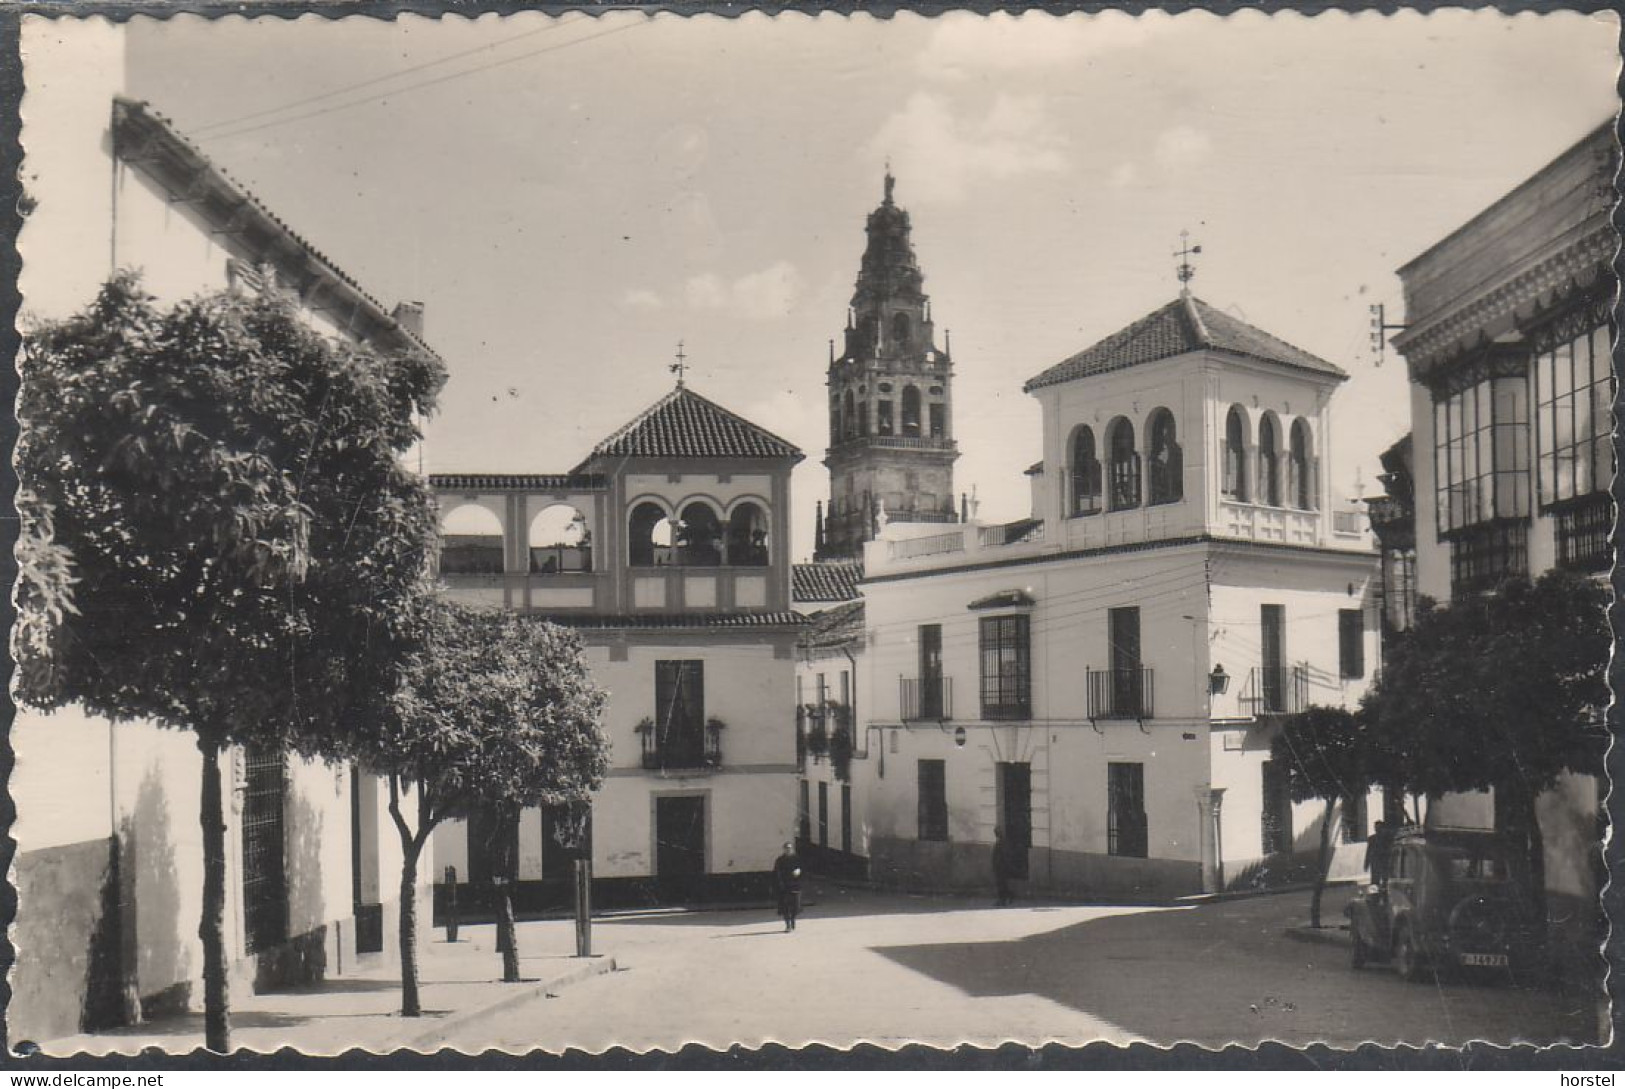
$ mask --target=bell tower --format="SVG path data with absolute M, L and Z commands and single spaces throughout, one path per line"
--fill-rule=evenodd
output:
M 884 200 L 867 218 L 867 239 L 838 356 L 832 340 L 828 373 L 830 434 L 825 464 L 830 471 L 831 491 L 816 559 L 861 558 L 863 543 L 875 537 L 884 522 L 955 522 L 952 464 L 959 457 L 952 430 L 951 361 L 947 347 L 937 349 L 930 303 L 912 245 L 910 215 L 894 202 L 895 180 L 888 169 L 884 181 Z

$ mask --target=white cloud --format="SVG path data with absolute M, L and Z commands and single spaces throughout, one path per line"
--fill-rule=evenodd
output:
M 1178 167 L 1192 165 L 1206 158 L 1212 150 L 1212 140 L 1208 135 L 1188 126 L 1180 125 L 1165 131 L 1157 137 L 1154 154 L 1157 162 L 1164 167 Z
M 787 316 L 802 292 L 803 278 L 792 263 L 781 260 L 763 269 L 744 275 L 728 284 L 713 272 L 690 277 L 685 286 L 685 297 L 689 305 L 697 309 L 727 310 L 744 317 L 759 320 L 767 320 Z
M 1043 96 L 998 94 L 980 117 L 957 115 L 944 96 L 918 91 L 897 114 L 887 119 L 869 145 L 875 157 L 889 157 L 910 200 L 951 204 L 963 199 L 974 184 L 987 180 L 1005 180 L 1029 174 L 1059 172 L 1067 167 L 1066 141 L 1051 119 Z
M 986 16 L 954 11 L 935 18 L 936 28 L 917 61 L 922 72 L 942 78 L 959 79 L 986 72 L 1019 72 L 1080 63 L 1102 54 L 1140 46 L 1174 27 L 1173 17 L 1161 12 L 1148 12 L 1138 17 L 1111 10 L 1094 15 L 1074 14 L 1058 17 L 1036 12 L 1013 16 L 1001 12 Z
M 650 312 L 664 309 L 665 303 L 659 294 L 647 289 L 637 288 L 626 291 L 622 297 L 621 304 L 623 308 L 633 310 Z

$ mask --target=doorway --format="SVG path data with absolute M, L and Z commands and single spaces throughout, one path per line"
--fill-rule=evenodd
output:
M 699 897 L 706 872 L 705 796 L 701 795 L 656 797 L 655 823 L 656 841 L 655 876 L 661 899 L 668 901 L 690 901 Z
M 1029 854 L 1032 844 L 1031 783 L 1031 766 L 1027 763 L 1001 762 L 997 764 L 997 800 L 1004 840 L 1012 867 L 1011 876 L 1021 879 L 1028 878 Z

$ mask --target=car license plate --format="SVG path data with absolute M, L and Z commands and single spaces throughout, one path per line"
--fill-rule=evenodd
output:
M 1508 955 L 1501 954 L 1464 953 L 1461 957 L 1461 963 L 1465 966 L 1504 967 L 1508 966 Z

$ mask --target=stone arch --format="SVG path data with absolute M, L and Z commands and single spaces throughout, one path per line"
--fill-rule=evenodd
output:
M 899 350 L 907 350 L 911 344 L 912 332 L 911 322 L 908 314 L 901 312 L 893 313 L 891 321 L 891 338 Z
M 674 529 L 674 563 L 679 566 L 718 566 L 722 562 L 723 524 L 717 506 L 709 499 L 692 498 L 684 501 L 679 510 Z
M 1311 510 L 1318 508 L 1316 461 L 1313 454 L 1314 445 L 1312 435 L 1307 421 L 1301 417 L 1293 421 L 1290 431 L 1288 462 L 1289 471 L 1288 475 L 1292 502 L 1298 509 Z
M 723 562 L 732 566 L 767 566 L 770 561 L 770 543 L 771 526 L 765 501 L 752 497 L 736 500 L 729 509 L 724 537 Z
M 1150 414 L 1147 425 L 1149 456 L 1149 489 L 1148 506 L 1177 502 L 1183 498 L 1183 461 L 1182 448 L 1178 441 L 1176 420 L 1169 409 L 1159 406 Z
M 900 433 L 905 437 L 919 437 L 921 433 L 922 401 L 919 389 L 914 384 L 905 384 L 901 392 L 900 417 Z
M 1069 516 L 1076 517 L 1097 514 L 1103 510 L 1103 476 L 1093 428 L 1081 424 L 1073 430 L 1068 447 L 1068 464 L 1071 487 Z
M 1232 404 L 1226 416 L 1224 438 L 1221 453 L 1221 495 L 1240 502 L 1247 502 L 1250 496 L 1249 477 L 1247 470 L 1247 449 L 1250 438 L 1250 421 L 1244 408 L 1238 404 Z
M 528 531 L 528 566 L 532 573 L 546 574 L 590 572 L 593 541 L 591 528 L 585 513 L 571 503 L 561 501 L 548 504 L 532 517 Z
M 1139 507 L 1141 500 L 1141 458 L 1135 444 L 1134 424 L 1127 418 L 1120 415 L 1110 422 L 1106 430 L 1107 467 L 1109 486 L 1109 510 L 1119 510 Z
M 1259 421 L 1257 449 L 1258 475 L 1258 503 L 1278 507 L 1283 505 L 1281 463 L 1282 456 L 1281 427 L 1278 417 L 1271 411 L 1266 411 Z
M 674 520 L 662 502 L 654 499 L 644 499 L 633 504 L 628 520 L 628 538 L 629 562 L 631 566 L 667 566 L 673 562 Z
M 501 517 L 485 503 L 475 500 L 459 501 L 442 513 L 441 524 L 439 569 L 442 574 L 501 574 L 504 569 L 504 544 L 505 530 Z

